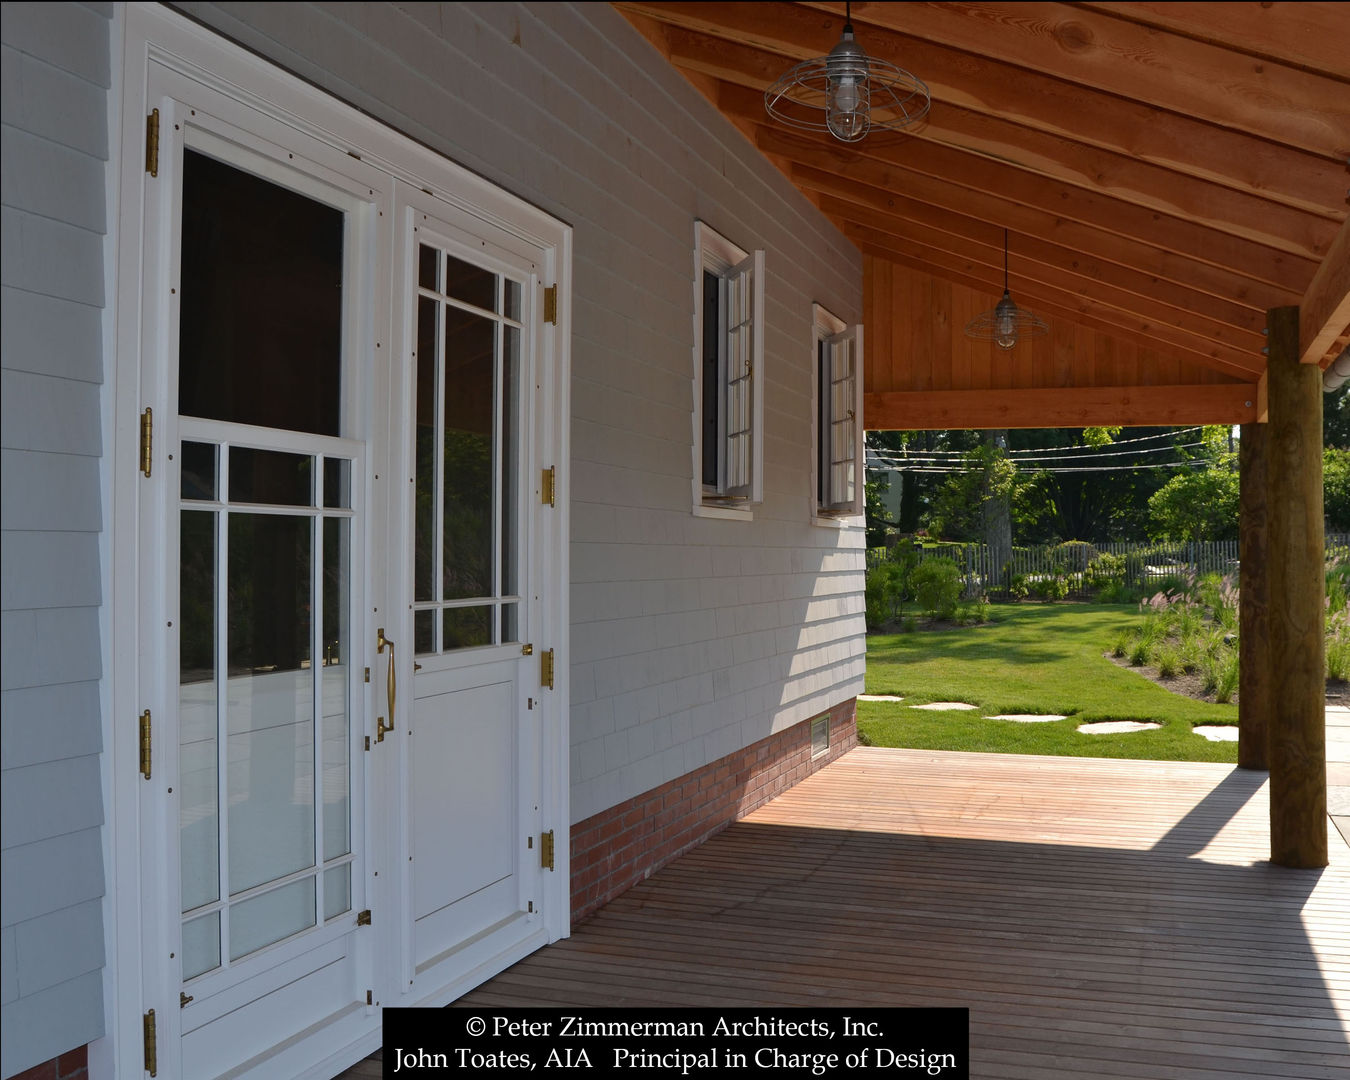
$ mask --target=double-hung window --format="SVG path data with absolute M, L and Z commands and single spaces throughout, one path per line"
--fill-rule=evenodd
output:
M 695 412 L 694 504 L 696 509 L 718 508 L 748 514 L 748 506 L 762 500 L 762 406 L 764 309 L 764 251 L 745 252 L 700 222 L 696 225 Z
M 862 415 L 862 325 L 848 326 L 820 306 L 815 304 L 814 313 L 816 364 L 814 396 L 815 460 L 815 503 L 817 517 L 840 517 L 863 513 L 863 438 Z

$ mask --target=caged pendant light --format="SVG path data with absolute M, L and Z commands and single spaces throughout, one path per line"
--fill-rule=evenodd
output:
M 1012 300 L 1008 287 L 1008 229 L 1004 229 L 1004 268 L 1005 288 L 1003 297 L 994 308 L 981 314 L 966 325 L 965 330 L 966 335 L 976 340 L 992 340 L 1001 349 L 1012 349 L 1021 339 L 1042 337 L 1048 333 L 1048 325 L 1029 310 L 1020 307 Z
M 928 87 L 919 78 L 888 61 L 868 56 L 854 39 L 850 4 L 846 3 L 846 18 L 841 39 L 828 55 L 805 61 L 791 68 L 764 92 L 765 107 L 769 115 L 787 127 L 812 132 L 826 132 L 842 142 L 857 142 L 874 129 L 898 130 L 912 126 L 926 117 L 932 100 Z

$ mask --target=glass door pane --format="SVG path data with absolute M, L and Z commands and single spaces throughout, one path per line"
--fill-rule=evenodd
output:
M 348 214 L 343 210 L 190 148 L 184 149 L 178 375 L 180 491 L 180 849 L 184 979 L 214 971 L 351 909 L 353 858 L 351 669 L 353 481 L 363 473 L 341 437 Z
M 521 396 L 519 385 L 523 283 L 478 266 L 430 244 L 419 244 L 416 328 L 414 527 L 413 576 L 415 653 L 423 655 L 519 640 L 517 505 L 522 485 L 518 476 Z

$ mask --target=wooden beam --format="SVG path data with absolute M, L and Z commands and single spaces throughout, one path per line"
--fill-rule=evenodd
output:
M 1186 300 L 1174 294 L 1167 300 L 1159 300 L 1144 292 L 1130 292 L 1091 274 L 1080 273 L 1077 267 L 1090 261 L 1077 253 L 1014 233 L 1009 240 L 1010 260 L 1017 268 L 1019 277 L 1092 300 L 1196 335 L 1201 341 L 1227 345 L 1251 356 L 1250 367 L 1260 367 L 1258 355 L 1265 341 L 1257 325 L 1245 328 L 1215 319 L 1183 306 Z M 893 236 L 943 250 L 981 265 L 996 275 L 1003 273 L 1003 230 L 983 225 L 981 238 L 976 239 L 931 227 L 926 222 L 903 218 L 832 197 L 822 197 L 819 208 L 834 221 L 862 225 Z M 1149 281 L 1139 281 L 1141 288 L 1150 289 Z
M 1001 62 L 998 51 L 974 58 L 968 53 L 900 32 L 869 30 L 865 44 L 870 54 L 912 70 L 927 82 L 937 100 L 1125 154 L 1312 210 L 1340 206 L 1340 199 L 1329 196 L 1344 182 L 1341 163 L 1274 144 L 1239 130 L 1213 126 L 1192 117 L 1187 111 L 1167 112 L 1116 94 L 1103 93 L 1053 76 L 1054 68 L 1030 69 Z M 779 53 L 782 67 L 764 75 L 770 81 L 797 61 L 826 53 L 838 41 L 843 21 L 841 10 L 823 11 L 792 3 L 716 4 L 691 2 L 631 3 L 615 4 L 625 14 L 634 10 L 668 23 Z M 869 16 L 876 23 L 878 4 Z M 905 17 L 917 10 L 909 5 Z
M 948 231 L 958 231 L 948 223 L 957 220 L 973 221 L 986 230 L 1007 227 L 1026 238 L 1036 237 L 1077 253 L 1078 257 L 1118 265 L 1130 273 L 1158 281 L 1161 286 L 1185 289 L 1250 312 L 1244 324 L 1259 330 L 1265 326 L 1265 311 L 1270 307 L 1298 301 L 1302 291 L 1283 289 L 1245 277 L 1238 271 L 1193 260 L 1138 241 L 993 196 L 964 193 L 959 210 L 947 208 L 944 201 L 951 199 L 949 186 L 916 174 L 906 174 L 886 166 L 837 172 L 793 162 L 788 175 L 797 187 L 812 189 L 884 211 L 924 220 Z M 879 186 L 892 179 L 894 186 Z
M 864 425 L 869 430 L 975 429 L 1104 426 L 1174 426 L 1248 423 L 1254 418 L 1255 384 L 1209 384 L 1180 386 L 1067 388 L 985 391 L 868 392 L 864 396 Z
M 1337 339 L 1350 325 L 1350 221 L 1340 230 L 1306 292 L 1300 305 L 1299 327 L 1300 359 L 1302 363 L 1319 364 Z
M 1350 97 L 1338 81 L 1280 63 L 1239 63 L 1229 50 L 1066 4 L 1043 2 L 956 2 L 918 6 L 871 3 L 854 10 L 859 42 L 870 48 L 869 27 L 890 29 L 1034 71 L 1051 72 L 1057 77 L 1333 159 L 1343 159 L 1350 150 Z M 1348 16 L 1341 36 L 1350 31 Z
M 1324 677 L 1324 557 L 1322 473 L 1321 375 L 1317 367 L 1300 363 L 1298 308 L 1284 307 L 1269 312 L 1270 344 L 1269 366 L 1270 442 L 1268 505 L 1270 601 L 1270 662 L 1272 676 L 1279 679 L 1278 692 L 1273 694 L 1269 741 L 1270 773 L 1271 858 L 1276 864 L 1299 869 L 1327 866 L 1328 856 Z
M 1080 5 L 1160 29 L 1168 30 L 1248 55 L 1303 68 L 1350 83 L 1350 54 L 1345 46 L 1350 34 L 1350 21 L 1340 3 L 1328 2 L 1235 3 L 1183 2 L 1088 2 Z
M 1256 380 L 1262 365 L 1260 354 L 1207 343 L 1190 334 L 1084 297 L 1045 285 L 1017 273 L 1009 273 L 1009 284 L 1019 303 L 1142 345 L 1146 348 L 1173 353 L 1183 359 L 1211 367 L 1244 380 Z M 992 296 L 991 307 L 1003 290 L 1002 274 L 945 251 L 845 222 L 841 231 L 862 249 L 947 280 L 964 284 Z
M 1146 298 L 1214 322 L 1260 335 L 1264 327 L 1265 311 L 1193 289 L 1033 234 L 1010 228 L 1010 245 L 1022 259 L 1134 295 Z M 930 206 L 898 194 L 889 194 L 841 179 L 819 187 L 809 179 L 798 181 L 798 189 L 816 192 L 830 217 L 864 224 L 889 222 L 889 230 L 903 236 L 914 226 L 970 241 L 1002 247 L 1003 228 L 966 215 Z M 830 188 L 847 192 L 841 195 L 832 194 Z
M 942 102 L 912 134 L 915 139 L 978 156 L 1001 167 L 1014 166 L 1044 177 L 1209 227 L 1306 258 L 1321 259 L 1346 213 L 1336 202 L 1343 184 L 1325 191 L 1325 204 L 1313 211 L 1305 207 L 1296 208 L 1270 199 L 1266 193 L 1252 193 L 1141 160 L 1136 156 L 1081 143 L 1062 135 L 1018 125 L 1005 119 Z M 672 62 L 683 70 L 728 80 L 718 102 L 724 112 L 763 124 L 766 120 L 763 103 L 762 65 L 754 65 L 749 74 L 730 67 L 743 52 L 762 57 L 761 51 L 717 41 L 712 47 L 707 39 L 672 27 L 668 32 Z
M 1275 675 L 1270 662 L 1270 556 L 1268 543 L 1269 449 L 1269 424 L 1253 422 L 1242 424 L 1239 457 L 1240 495 L 1239 524 L 1240 553 L 1239 572 L 1239 682 L 1238 705 L 1239 720 L 1238 767 L 1262 771 L 1269 768 L 1269 722 L 1275 694 Z
M 906 191 L 905 177 L 916 174 L 940 183 L 946 190 L 941 205 L 960 212 L 971 196 L 992 196 L 1089 225 L 1212 265 L 1229 268 L 1241 267 L 1244 274 L 1302 294 L 1317 271 L 1318 262 L 1080 188 L 1058 187 L 1027 171 L 907 136 L 897 136 L 887 142 L 862 143 L 857 150 L 810 139 L 776 128 L 758 128 L 757 145 L 763 152 L 780 154 L 796 162 L 857 177 L 875 185 Z

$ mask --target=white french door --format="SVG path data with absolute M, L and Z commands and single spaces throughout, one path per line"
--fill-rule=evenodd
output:
M 116 442 L 113 653 L 118 714 L 142 715 L 145 749 L 114 739 L 115 1074 L 181 1077 L 330 1077 L 379 1044 L 382 1005 L 445 1003 L 567 929 L 566 503 L 541 500 L 544 469 L 566 489 L 567 309 L 545 320 L 544 288 L 566 277 L 571 232 L 557 221 L 156 5 L 130 5 L 126 21 L 126 84 L 123 143 L 138 144 L 147 112 L 158 127 L 158 151 L 122 158 L 116 430 L 145 421 L 144 453 Z M 560 836 L 551 870 L 540 859 L 547 834 Z
M 149 112 L 158 128 L 158 153 L 123 160 L 116 383 L 117 432 L 147 421 L 143 453 L 116 442 L 112 658 L 118 714 L 143 715 L 144 748 L 115 739 L 115 1076 L 329 1077 L 379 1045 L 382 1005 L 444 1003 L 567 930 L 566 544 L 567 310 L 544 320 L 544 288 L 567 276 L 571 231 L 550 217 L 155 5 L 130 5 L 127 22 L 127 84 L 123 143 L 138 144 Z M 560 836 L 552 870 L 540 863 L 546 833 Z M 541 500 L 543 470 L 559 478 L 556 503 Z M 543 655 L 556 659 L 550 689 L 540 675 Z

